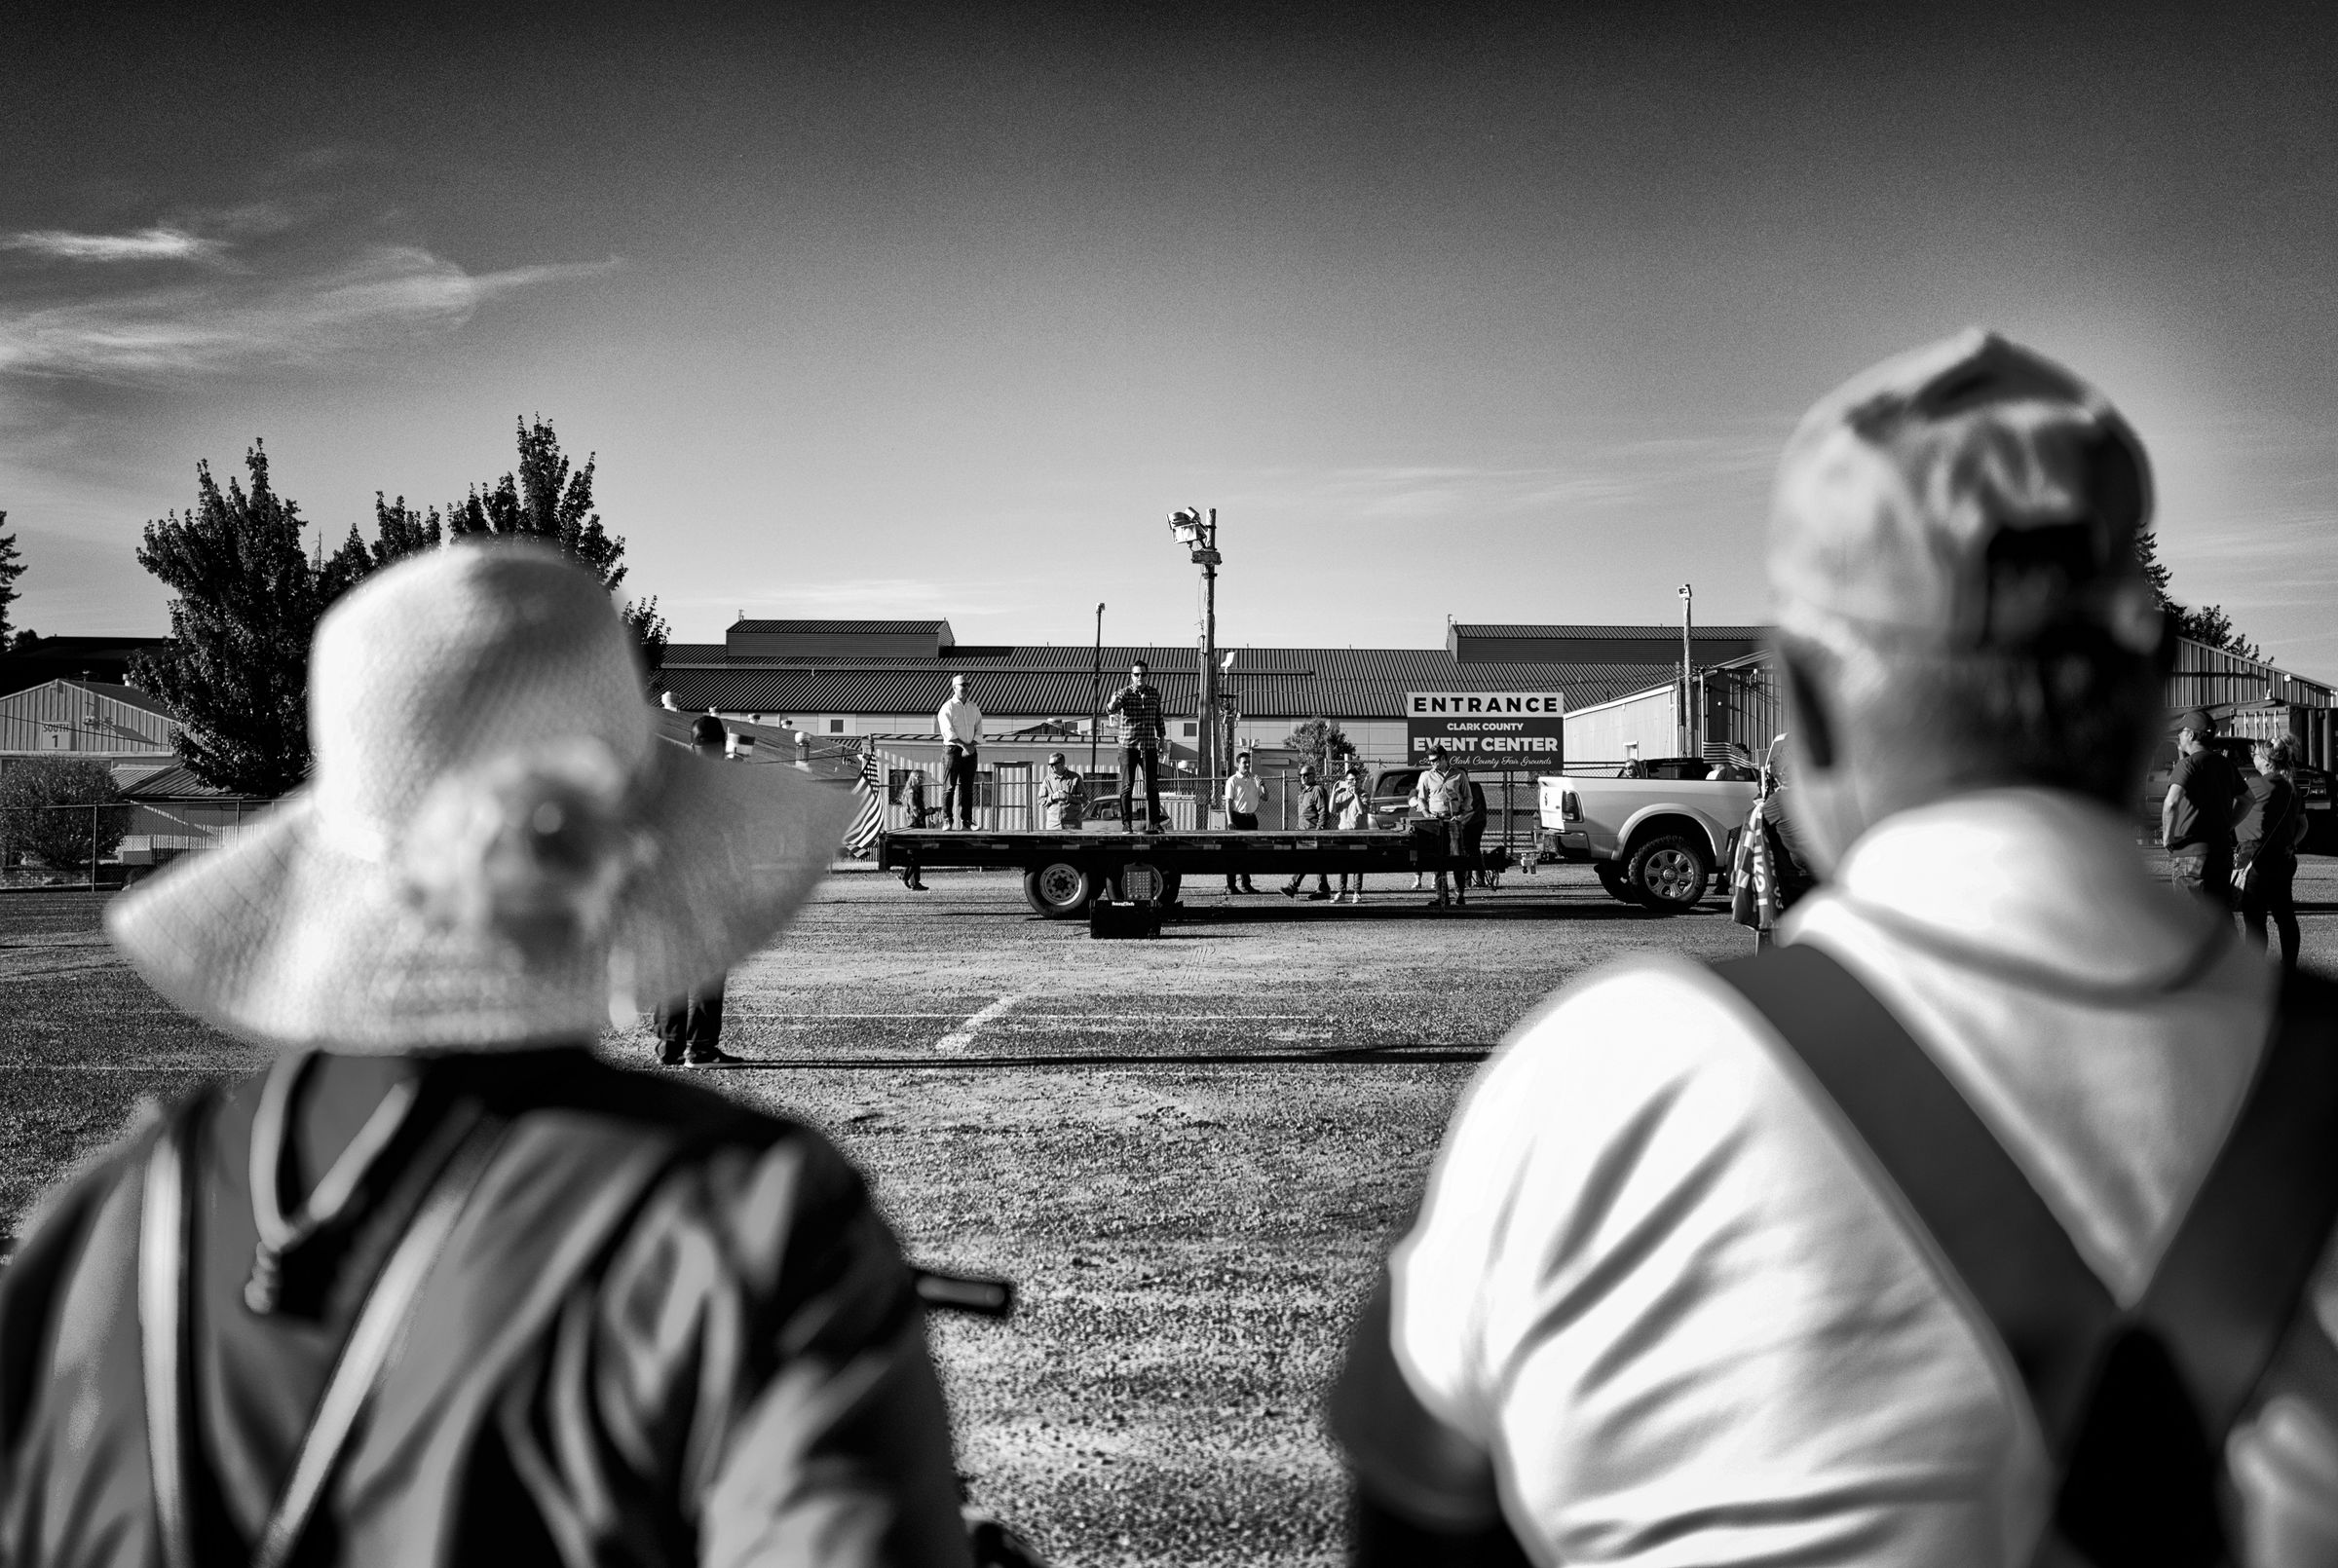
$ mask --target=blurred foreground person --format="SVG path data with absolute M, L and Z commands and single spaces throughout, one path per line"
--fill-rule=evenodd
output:
M 2244 933 L 2260 948 L 2266 945 L 2265 923 L 2269 916 L 2278 932 L 2282 967 L 2296 969 L 2301 937 L 2292 896 L 2298 850 L 2309 831 L 2301 794 L 2294 779 L 2295 754 L 2292 742 L 2258 739 L 2251 745 L 2256 776 L 2247 782 L 2243 815 L 2236 825 L 2233 880 Z
M 593 578 L 547 549 L 510 543 L 439 549 L 369 580 L 324 618 L 311 667 L 313 780 L 237 845 L 188 861 L 111 906 L 109 932 L 142 976 L 178 1006 L 279 1053 L 258 1077 L 196 1093 L 57 1195 L 0 1286 L 0 1559 L 13 1565 L 719 1563 L 965 1564 L 947 1424 L 912 1276 L 854 1170 L 816 1133 L 688 1086 L 602 1065 L 589 1050 L 605 1018 L 703 982 L 770 937 L 824 872 L 847 806 L 783 768 L 727 767 L 655 741 L 629 639 Z
M 1456 1112 L 1420 1215 L 1359 1327 L 1332 1410 L 1357 1477 L 1361 1561 L 1658 1564 L 2255 1564 L 2338 1561 L 2338 1268 L 2322 1263 L 2338 1201 L 2338 1021 L 2327 986 L 2283 990 L 2229 925 L 2159 889 L 2126 819 L 2157 727 L 2167 635 L 2133 553 L 2149 501 L 2142 450 L 2116 412 L 2058 366 L 1993 336 L 1971 334 L 1885 363 L 1822 401 L 1791 439 L 1778 480 L 1769 564 L 1794 739 L 1792 807 L 1826 880 L 1782 926 L 1778 951 L 1708 968 L 1668 956 L 1616 965 L 1568 988 L 1507 1043 Z

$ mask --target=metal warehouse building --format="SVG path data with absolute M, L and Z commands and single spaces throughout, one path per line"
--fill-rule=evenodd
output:
M 1133 660 L 1146 659 L 1165 701 L 1172 759 L 1191 762 L 1199 729 L 1197 653 L 1191 645 L 1106 645 L 1097 678 L 1097 650 L 1085 645 L 960 645 L 946 620 L 740 620 L 716 644 L 675 644 L 667 650 L 661 680 L 678 707 L 754 721 L 774 730 L 799 729 L 823 742 L 860 736 L 903 744 L 933 735 L 933 715 L 950 693 L 952 677 L 962 674 L 994 738 L 1028 729 L 1046 745 L 1085 744 L 1094 705 L 1120 687 Z M 1678 674 L 1679 631 L 1633 626 L 1487 626 L 1450 625 L 1445 647 L 1428 649 L 1237 648 L 1220 650 L 1229 674 L 1222 681 L 1237 744 L 1264 750 L 1278 747 L 1295 725 L 1318 716 L 1338 723 L 1368 760 L 1394 763 L 1406 754 L 1404 703 L 1407 692 L 1562 691 L 1570 711 L 1637 693 Z M 1761 628 L 1721 626 L 1699 629 L 1693 645 L 1698 662 L 1720 662 L 1757 650 Z M 1114 728 L 1106 720 L 1102 742 L 1109 747 Z

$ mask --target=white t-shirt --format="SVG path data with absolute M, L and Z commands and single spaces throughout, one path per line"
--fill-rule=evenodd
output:
M 945 743 L 953 741 L 971 747 L 979 743 L 984 714 L 970 699 L 962 699 L 954 696 L 943 704 L 936 714 L 940 736 Z
M 1443 1145 L 1421 1217 L 1392 1259 L 1394 1354 L 1415 1399 L 1492 1456 L 1506 1517 L 1540 1561 L 1658 1565 L 1878 1563 L 1978 1567 L 2029 1563 L 2051 1518 L 2053 1471 L 2022 1387 L 1993 1332 L 1768 1023 L 1700 965 L 1657 956 L 1613 966 L 1568 988 L 1517 1028 L 1466 1096 Z M 1854 846 L 1830 886 L 1795 910 L 1783 938 L 1822 946 L 1875 990 L 1974 1104 L 2122 1303 L 2138 1296 L 2236 1115 L 2271 1025 L 2274 983 L 2261 957 L 2145 874 L 2131 829 L 2109 812 L 2066 795 L 2001 790 L 1891 818 Z M 2287 1507 L 2317 1492 L 2338 1510 L 2338 1412 L 2284 1407 L 2234 1435 L 2232 1456 L 2243 1490 L 2286 1466 Z M 2338 1270 L 2326 1265 L 2315 1288 L 2325 1326 L 2338 1334 Z
M 1227 777 L 1225 789 L 1226 805 L 1229 811 L 1256 816 L 1263 800 L 1263 781 L 1254 775 L 1236 772 Z

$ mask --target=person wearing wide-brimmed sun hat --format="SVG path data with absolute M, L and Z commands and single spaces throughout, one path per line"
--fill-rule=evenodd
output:
M 197 1094 L 132 1136 L 53 1200 L 0 1285 L 0 1561 L 17 1564 L 675 1562 L 965 1563 L 945 1408 L 911 1273 L 853 1168 L 816 1133 L 692 1086 L 603 1065 L 590 1050 L 603 1022 L 709 981 L 769 939 L 824 872 L 848 807 L 790 769 L 725 766 L 656 740 L 631 643 L 594 578 L 544 547 L 507 542 L 449 547 L 381 573 L 325 616 L 313 656 L 311 782 L 237 844 L 186 862 L 113 905 L 114 943 L 166 999 L 277 1054 L 263 1073 Z

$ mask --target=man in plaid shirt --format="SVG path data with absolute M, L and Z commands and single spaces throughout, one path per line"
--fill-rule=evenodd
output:
M 1134 783 L 1141 768 L 1146 790 L 1149 831 L 1160 832 L 1165 828 L 1158 791 L 1158 759 L 1165 740 L 1160 692 L 1149 681 L 1149 664 L 1140 658 L 1131 665 L 1129 684 L 1110 698 L 1105 710 L 1117 718 L 1119 741 L 1120 815 L 1125 831 L 1134 831 L 1132 801 Z

